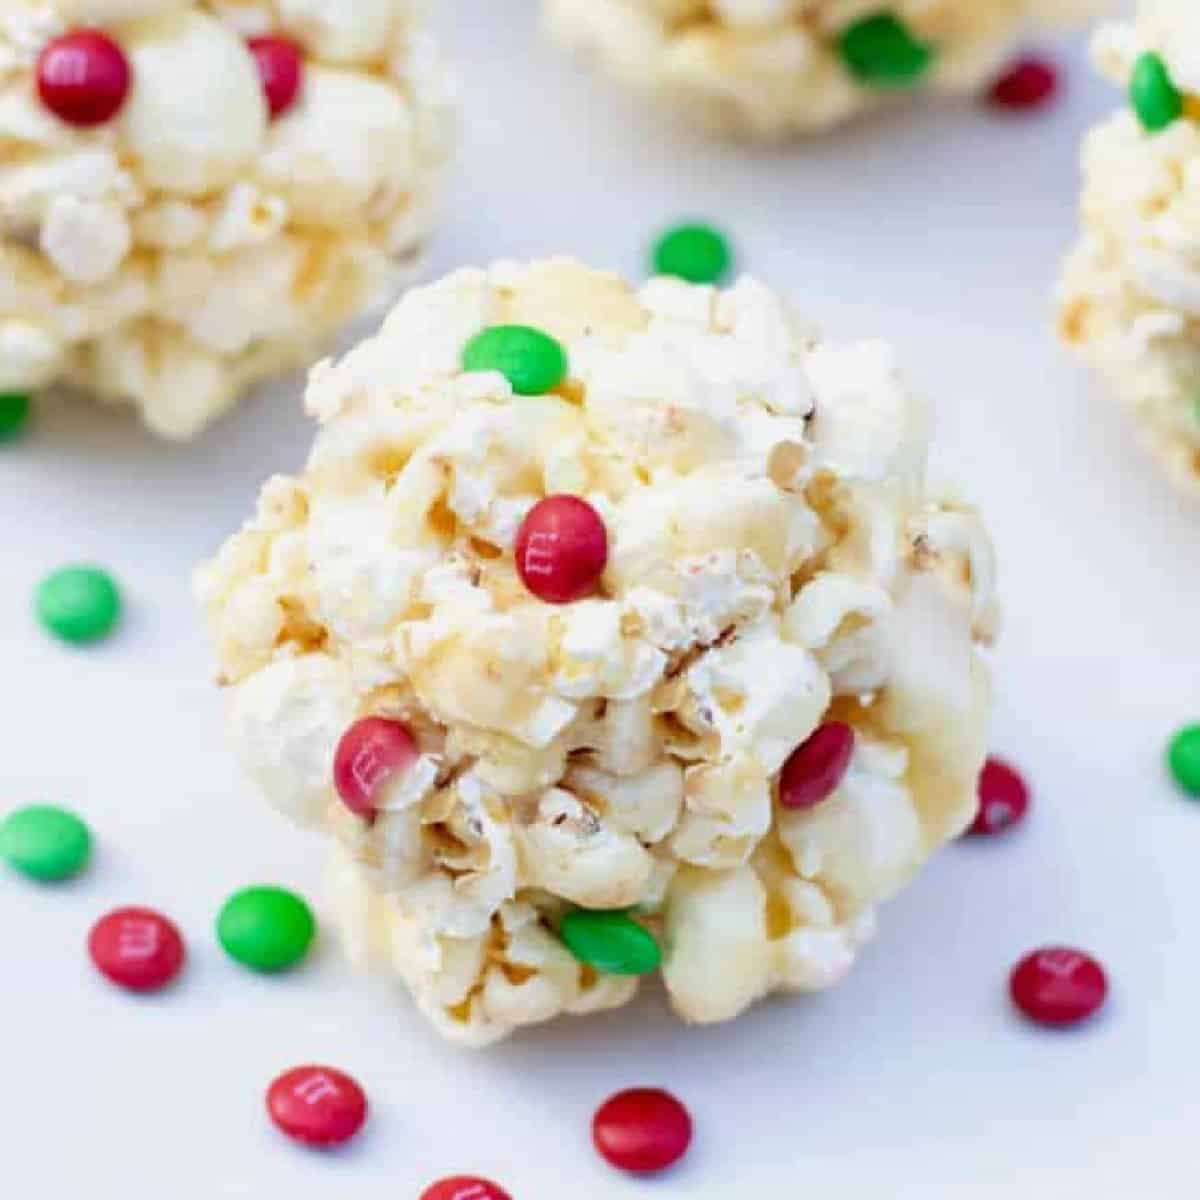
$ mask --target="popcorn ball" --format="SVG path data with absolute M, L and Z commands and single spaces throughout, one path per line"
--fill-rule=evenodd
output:
M 434 48 L 417 24 L 411 0 L 5 0 L 0 5 L 0 394 L 23 396 L 59 384 L 138 410 L 151 430 L 170 438 L 190 438 L 231 406 L 242 391 L 268 375 L 315 358 L 319 344 L 345 322 L 389 297 L 406 278 L 431 228 L 441 168 L 453 138 L 452 91 Z
M 1143 437 L 1180 485 L 1200 492 L 1200 11 L 1191 0 L 1142 0 L 1135 20 L 1104 25 L 1094 38 L 1093 55 L 1102 71 L 1127 89 L 1127 105 L 1088 135 L 1083 150 L 1082 236 L 1067 260 L 1059 293 L 1059 328 L 1063 338 L 1131 410 Z
M 1108 0 L 545 0 L 546 25 L 556 41 L 594 57 L 613 73 L 635 87 L 663 95 L 716 131 L 771 140 L 830 127 L 901 93 L 921 86 L 943 93 L 968 93 L 986 85 L 1029 26 L 1079 22 L 1112 6 Z
M 991 544 L 975 511 L 926 485 L 927 418 L 881 342 L 825 343 L 763 286 L 746 278 L 726 292 L 662 277 L 635 291 L 617 278 L 564 260 L 462 271 L 405 297 L 372 340 L 313 372 L 306 403 L 322 427 L 304 472 L 267 483 L 255 516 L 196 577 L 231 700 L 233 742 L 248 772 L 278 808 L 336 839 L 332 879 L 341 925 L 353 951 L 393 969 L 436 1028 L 455 1042 L 484 1045 L 532 1023 L 619 1006 L 659 970 L 672 1006 L 689 1022 L 727 1021 L 770 992 L 827 988 L 845 975 L 874 928 L 876 907 L 973 819 L 989 709 L 988 672 L 977 650 L 997 626 Z

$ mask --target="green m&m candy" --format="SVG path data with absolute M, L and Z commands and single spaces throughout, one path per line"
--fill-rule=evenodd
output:
M 229 898 L 219 913 L 216 928 L 219 943 L 232 958 L 251 969 L 266 973 L 282 972 L 298 964 L 308 952 L 316 932 L 316 923 L 308 904 L 293 892 L 278 887 L 261 885 L 244 888 Z
M 623 975 L 643 975 L 655 971 L 660 965 L 662 956 L 660 947 L 651 933 L 623 912 L 583 910 L 579 909 L 566 914 L 559 926 L 559 936 L 575 958 L 604 974 Z
M 91 835 L 86 825 L 75 815 L 55 806 L 39 805 L 17 809 L 0 823 L 0 858 L 25 875 L 42 882 L 59 882 L 77 875 L 87 865 L 91 849 Z
M 96 641 L 108 635 L 116 625 L 121 611 L 120 593 L 112 577 L 100 568 L 82 565 L 73 565 L 59 569 L 43 579 L 36 592 L 35 609 L 40 623 L 50 632 L 64 641 L 80 644 Z
M 498 325 L 486 328 L 469 340 L 462 353 L 462 366 L 465 371 L 496 371 L 505 376 L 515 393 L 526 396 L 544 395 L 552 390 L 565 380 L 568 370 L 567 354 L 560 343 L 539 329 L 522 325 Z
M 720 282 L 729 271 L 732 256 L 728 241 L 720 231 L 709 225 L 701 223 L 681 224 L 666 231 L 655 244 L 653 252 L 653 267 L 656 274 L 676 277 L 694 284 L 715 284 Z
M 1175 734 L 1169 743 L 1167 755 L 1167 762 L 1170 772 L 1178 786 L 1190 796 L 1200 798 L 1200 724 L 1194 724 L 1183 727 Z
M 1183 114 L 1184 107 L 1183 96 L 1176 87 L 1162 56 L 1152 52 L 1145 52 L 1138 58 L 1132 71 L 1129 88 L 1130 101 L 1143 128 L 1150 132 L 1158 132 L 1170 126 Z
M 880 88 L 904 87 L 916 83 L 932 64 L 935 54 L 932 46 L 917 39 L 904 22 L 890 12 L 881 12 L 860 19 L 844 29 L 838 40 L 838 51 L 847 70 L 863 85 Z
M 0 442 L 17 437 L 27 424 L 30 411 L 30 400 L 28 396 L 20 393 L 0 393 Z

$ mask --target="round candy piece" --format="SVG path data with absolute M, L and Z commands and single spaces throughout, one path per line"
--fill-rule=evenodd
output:
M 1200 797 L 1200 724 L 1191 724 L 1179 730 L 1171 740 L 1168 748 L 1167 759 L 1169 770 L 1178 786 L 1191 797 Z
M 91 837 L 87 826 L 75 815 L 58 807 L 38 805 L 19 809 L 9 815 L 0 825 L 0 858 L 25 875 L 42 882 L 59 882 L 75 876 L 86 866 L 91 850 Z
M 418 756 L 417 747 L 406 725 L 398 721 L 382 717 L 368 717 L 355 722 L 343 735 L 335 751 L 333 770 L 335 788 L 346 807 L 365 820 L 373 820 L 382 802 L 382 793 L 389 781 L 410 767 Z
M 989 756 L 980 774 L 977 786 L 978 810 L 974 821 L 967 832 L 974 836 L 986 836 L 1002 832 L 1020 822 L 1026 814 L 1030 796 L 1028 787 L 1022 776 L 1006 762 Z
M 29 396 L 19 393 L 0 393 L 0 442 L 17 437 L 24 429 L 28 422 L 31 406 Z
M 315 934 L 316 924 L 310 908 L 301 897 L 283 888 L 259 885 L 243 889 L 229 898 L 221 909 L 217 923 L 217 935 L 221 945 L 232 958 L 251 969 L 266 973 L 284 971 L 298 964 L 307 954 Z
M 314 1147 L 331 1147 L 347 1141 L 361 1129 L 367 1114 L 367 1098 L 358 1083 L 348 1075 L 331 1067 L 308 1065 L 289 1070 L 275 1079 L 268 1089 L 266 1101 L 270 1118 L 281 1131 L 293 1139 Z
M 663 1170 L 678 1161 L 688 1149 L 692 1138 L 692 1122 L 687 1109 L 671 1094 L 661 1089 L 638 1088 L 616 1093 L 595 1112 L 592 1129 L 594 1144 L 601 1155 L 613 1166 L 632 1173 L 649 1173 Z
M 560 938 L 576 959 L 605 974 L 632 976 L 646 975 L 658 969 L 662 956 L 660 947 L 651 933 L 623 912 L 576 909 L 570 912 L 563 918 L 559 927 Z
M 511 1195 L 495 1184 L 482 1178 L 463 1176 L 456 1176 L 437 1181 L 422 1192 L 419 1200 L 512 1200 Z
M 35 607 L 39 621 L 46 629 L 64 641 L 80 644 L 96 641 L 106 636 L 113 630 L 120 616 L 121 604 L 120 594 L 112 577 L 100 568 L 83 565 L 74 565 L 59 569 L 43 579 L 36 592 Z
M 1108 988 L 1105 973 L 1099 963 L 1089 955 L 1073 948 L 1054 946 L 1034 951 L 1021 960 L 1011 972 L 1010 993 L 1015 1004 L 1026 1017 L 1040 1024 L 1057 1027 L 1074 1025 L 1093 1015 L 1105 1001 Z
M 143 992 L 156 990 L 168 984 L 179 972 L 185 959 L 184 943 L 176 926 L 165 916 L 149 908 L 127 907 L 112 911 L 94 924 L 88 938 L 88 949 L 95 966 L 113 982 L 129 990 Z
M 298 98 L 303 78 L 303 54 L 299 45 L 290 38 L 276 35 L 268 35 L 248 39 L 247 46 L 255 59 L 272 119 L 278 118 L 290 109 Z
M 838 48 L 844 65 L 857 80 L 867 86 L 882 88 L 907 86 L 916 82 L 930 67 L 934 58 L 933 47 L 916 39 L 901 19 L 890 13 L 882 12 L 864 17 L 848 26 L 839 37 Z
M 1183 97 L 1173 82 L 1169 70 L 1161 56 L 1153 52 L 1145 52 L 1138 58 L 1132 71 L 1129 88 L 1130 101 L 1143 128 L 1150 132 L 1157 132 L 1168 127 L 1182 115 L 1184 108 Z
M 463 369 L 468 372 L 497 371 L 505 377 L 516 394 L 529 396 L 546 394 L 562 383 L 568 372 L 567 354 L 560 343 L 539 329 L 521 325 L 499 325 L 487 328 L 470 339 L 464 348 L 462 358 Z
M 515 547 L 516 565 L 522 581 L 531 593 L 547 603 L 564 604 L 582 599 L 594 591 L 603 574 L 608 558 L 607 534 L 603 521 L 592 506 L 575 495 L 554 495 L 543 499 L 530 510 L 518 530 Z
M 1054 64 L 1045 59 L 1035 56 L 1027 56 L 1016 60 L 995 80 L 988 92 L 989 102 L 995 107 L 1011 110 L 1029 110 L 1042 107 L 1055 97 L 1059 84 L 1059 74 Z
M 653 266 L 656 274 L 676 277 L 694 284 L 717 284 L 727 275 L 732 257 L 728 242 L 720 231 L 707 224 L 694 223 L 680 225 L 669 230 L 657 241 L 653 253 Z
M 97 30 L 76 30 L 54 39 L 45 46 L 38 57 L 36 68 L 37 88 L 43 104 L 62 121 L 77 127 L 93 127 L 109 121 L 120 111 L 130 91 L 131 75 L 129 63 L 121 47 L 107 35 Z
M 782 808 L 794 810 L 809 809 L 821 803 L 835 791 L 845 774 L 852 756 L 855 742 L 854 729 L 845 722 L 825 722 L 789 756 L 782 769 L 779 786 L 779 798 Z

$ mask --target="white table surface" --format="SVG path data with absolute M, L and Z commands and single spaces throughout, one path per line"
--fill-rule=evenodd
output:
M 1049 116 L 1003 120 L 968 106 L 907 111 L 783 153 L 751 152 L 692 138 L 535 41 L 531 0 L 451 0 L 439 21 L 462 64 L 467 115 L 461 167 L 432 267 L 566 251 L 637 274 L 649 232 L 682 213 L 712 215 L 736 234 L 741 261 L 837 333 L 891 337 L 937 406 L 940 460 L 987 509 L 1001 556 L 1008 628 L 997 656 L 996 747 L 1024 765 L 1037 790 L 1033 820 L 1006 841 L 948 847 L 912 889 L 882 912 L 881 934 L 849 981 L 831 994 L 765 1004 L 732 1025 L 694 1032 L 674 1022 L 654 988 L 635 1006 L 598 1019 L 565 1022 L 480 1054 L 436 1041 L 390 982 L 352 975 L 330 936 L 294 976 L 264 981 L 226 962 L 210 931 L 218 904 L 235 887 L 278 880 L 319 899 L 321 840 L 292 830 L 253 795 L 226 753 L 208 652 L 190 597 L 188 569 L 241 521 L 266 474 L 298 465 L 310 437 L 291 385 L 256 399 L 195 447 L 164 448 L 124 419 L 77 406 L 44 411 L 31 438 L 0 452 L 0 506 L 6 545 L 0 592 L 1 809 L 42 799 L 70 804 L 87 816 L 99 839 L 94 869 L 76 883 L 50 891 L 0 871 L 0 1189 L 23 1200 L 217 1198 L 407 1200 L 440 1174 L 471 1171 L 493 1176 L 521 1200 L 569 1197 L 987 1198 L 1181 1200 L 1197 1196 L 1200 810 L 1172 792 L 1159 760 L 1173 726 L 1200 713 L 1195 650 L 1199 512 L 1176 497 L 1134 445 L 1124 418 L 1054 345 L 1048 296 L 1058 257 L 1073 234 L 1078 134 L 1118 100 L 1072 56 L 1069 99 Z M 691 1106 L 698 1134 L 684 1166 L 653 1184 L 623 1179 L 596 1158 L 587 1137 L 592 1108 L 612 1090 L 645 1082 L 670 1086 Z M 263 1118 L 262 1090 L 277 1070 L 314 1059 L 342 1066 L 362 1079 L 374 1107 L 367 1133 L 347 1151 L 324 1157 L 288 1145 Z M 1109 965 L 1114 990 L 1103 1018 L 1085 1030 L 1051 1036 L 1022 1025 L 1005 1003 L 1006 970 L 1025 949 L 1055 939 L 1090 947 Z M 91 971 L 82 944 L 91 920 L 112 905 L 158 905 L 182 924 L 192 956 L 178 987 L 145 1001 L 119 994 Z M 128 590 L 128 622 L 107 646 L 74 653 L 42 637 L 29 615 L 30 594 L 44 570 L 81 557 L 109 564 Z

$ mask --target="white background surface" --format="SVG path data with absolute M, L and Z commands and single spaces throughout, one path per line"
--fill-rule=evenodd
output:
M 318 901 L 322 844 L 285 826 L 241 781 L 226 751 L 207 649 L 190 597 L 188 570 L 248 513 L 258 484 L 271 470 L 297 467 L 310 437 L 291 386 L 254 401 L 194 448 L 161 447 L 124 419 L 78 407 L 43 411 L 32 438 L 0 451 L 0 507 L 6 544 L 0 596 L 1 809 L 41 799 L 69 804 L 87 816 L 99 838 L 94 868 L 76 884 L 50 891 L 0 872 L 0 1189 L 19 1198 L 408 1200 L 443 1173 L 490 1174 L 521 1200 L 573 1197 L 1003 1197 L 1176 1199 L 1197 1195 L 1196 1118 L 1200 809 L 1174 795 L 1159 764 L 1164 739 L 1178 722 L 1200 715 L 1195 648 L 1199 512 L 1178 500 L 1132 443 L 1127 424 L 1053 344 L 1048 296 L 1058 257 L 1073 233 L 1078 133 L 1118 100 L 1073 58 L 1068 101 L 1049 116 L 1004 120 L 971 107 L 900 112 L 806 147 L 759 154 L 680 136 L 655 114 L 535 43 L 530 0 L 455 0 L 439 20 L 462 64 L 467 115 L 462 165 L 433 267 L 565 251 L 637 274 L 651 230 L 683 213 L 709 214 L 736 233 L 741 261 L 836 333 L 892 337 L 938 410 L 940 458 L 987 509 L 1001 556 L 1008 623 L 997 665 L 996 747 L 1024 765 L 1036 787 L 1035 817 L 1009 840 L 949 847 L 910 891 L 883 911 L 881 937 L 837 992 L 764 1005 L 731 1026 L 692 1032 L 676 1024 L 652 987 L 634 1008 L 540 1031 L 483 1054 L 457 1051 L 434 1040 L 390 982 L 354 978 L 327 937 L 306 967 L 286 979 L 257 979 L 226 961 L 210 934 L 214 914 L 229 891 L 256 880 L 289 883 Z M 619 1086 L 667 1084 L 691 1106 L 698 1134 L 685 1166 L 655 1183 L 624 1180 L 594 1157 L 587 1135 L 592 1108 Z M 314 1059 L 342 1066 L 362 1079 L 374 1107 L 366 1134 L 348 1151 L 324 1157 L 288 1145 L 265 1121 L 261 1094 L 277 1070 Z M 1115 988 L 1100 1022 L 1065 1036 L 1031 1031 L 1007 1009 L 1006 969 L 1025 950 L 1050 939 L 1077 942 L 1103 957 Z M 192 955 L 178 986 L 153 999 L 121 995 L 91 972 L 82 944 L 95 915 L 129 901 L 159 906 L 182 924 Z M 111 644 L 81 653 L 50 643 L 31 622 L 29 596 L 44 570 L 82 556 L 110 565 L 128 590 L 128 622 Z

